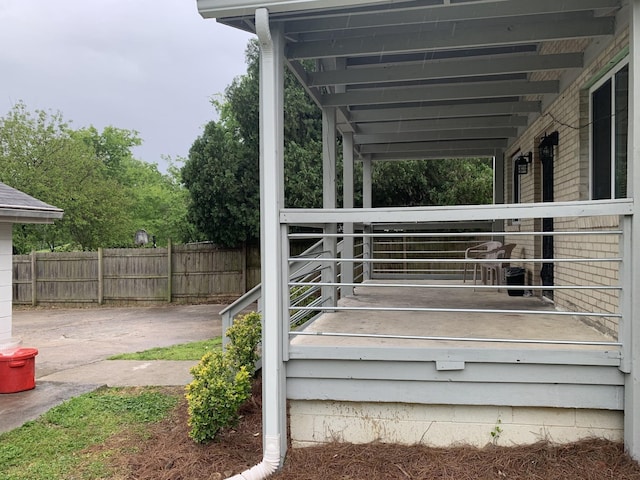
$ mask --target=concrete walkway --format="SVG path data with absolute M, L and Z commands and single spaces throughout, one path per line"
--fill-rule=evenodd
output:
M 220 312 L 224 305 L 170 306 L 128 308 L 56 309 L 40 309 L 18 310 L 13 312 L 13 335 L 23 339 L 22 346 L 37 348 L 39 352 L 36 358 L 36 389 L 10 394 L 0 394 L 0 433 L 10 430 L 38 417 L 51 408 L 71 398 L 103 386 L 183 386 L 191 381 L 190 369 L 197 361 L 145 361 L 105 360 L 111 355 L 145 350 L 151 348 L 208 339 L 221 334 Z

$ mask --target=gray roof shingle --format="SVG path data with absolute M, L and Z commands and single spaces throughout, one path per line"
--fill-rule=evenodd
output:
M 62 210 L 39 200 L 21 191 L 0 182 L 0 221 L 5 221 L 31 223 L 49 222 L 56 219 L 62 218 L 63 212 Z

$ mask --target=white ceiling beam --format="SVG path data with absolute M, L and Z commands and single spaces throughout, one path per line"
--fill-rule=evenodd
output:
M 502 127 L 520 127 L 528 125 L 528 118 L 525 116 L 519 116 L 504 115 L 500 116 L 473 117 L 463 118 L 439 118 L 422 120 L 396 121 L 391 121 L 367 123 L 362 122 L 355 125 L 355 129 L 358 134 L 375 134 L 401 132 L 417 132 L 460 128 L 465 129 L 473 128 Z
M 344 84 L 360 84 L 409 81 L 505 74 L 555 70 L 571 68 L 581 68 L 583 64 L 583 53 L 566 53 L 564 54 L 507 56 L 509 57 L 491 56 L 466 59 L 462 58 L 421 62 L 407 65 L 390 64 L 378 67 L 354 68 L 343 70 L 333 70 L 308 73 L 308 81 L 310 86 L 322 86 Z
M 382 153 L 370 154 L 369 157 L 372 161 L 391 161 L 434 159 L 455 158 L 466 158 L 489 157 L 497 156 L 502 152 L 502 148 L 474 148 L 470 149 L 431 150 L 419 152 L 391 153 Z
M 506 148 L 507 144 L 507 140 L 500 139 L 496 140 L 477 139 L 479 140 L 467 140 L 423 142 L 402 143 L 392 144 L 378 144 L 362 145 L 360 149 L 360 154 L 380 153 L 417 152 L 424 152 L 432 150 L 440 150 L 444 151 L 451 150 L 463 150 L 487 148 Z
M 505 115 L 521 113 L 541 113 L 541 104 L 537 101 L 524 101 L 522 102 L 495 102 L 487 103 L 446 105 L 411 107 L 350 110 L 350 117 L 352 122 L 369 122 L 420 119 L 435 119 L 492 115 Z
M 428 101 L 438 101 L 510 97 L 514 96 L 558 93 L 560 83 L 556 81 L 541 81 L 537 82 L 517 81 L 509 82 L 486 82 L 422 86 L 398 88 L 385 88 L 366 90 L 357 90 L 344 93 L 322 95 L 321 100 L 322 106 L 338 106 L 401 103 Z
M 452 130 L 442 130 L 419 132 L 404 132 L 366 135 L 358 134 L 354 135 L 354 142 L 359 145 L 395 143 L 407 143 L 433 141 L 476 139 L 496 139 L 516 137 L 518 132 L 516 128 L 492 128 L 464 129 L 460 128 Z
M 339 11 L 330 15 L 285 22 L 285 30 L 287 34 L 349 29 L 367 28 L 391 25 L 405 25 L 419 23 L 437 23 L 449 21 L 458 21 L 542 14 L 548 14 L 585 11 L 596 9 L 616 8 L 620 7 L 620 0 L 566 0 L 562 1 L 554 0 L 517 0 L 501 3 L 480 3 L 449 5 L 445 7 L 437 8 L 430 6 L 418 6 L 390 11 L 354 12 L 347 15 Z
M 288 58 L 295 59 L 373 55 L 382 52 L 386 54 L 418 52 L 433 50 L 534 43 L 533 42 L 612 35 L 615 30 L 615 19 L 611 17 L 585 19 L 573 22 L 534 21 L 519 23 L 470 28 L 455 24 L 446 25 L 436 31 L 418 32 L 411 35 L 402 35 L 390 34 L 371 37 L 353 37 L 340 39 L 305 42 L 289 44 L 286 54 Z

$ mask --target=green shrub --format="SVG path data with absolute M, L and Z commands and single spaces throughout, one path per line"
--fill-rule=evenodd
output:
M 249 396 L 251 391 L 251 376 L 245 366 L 237 368 L 226 353 L 219 351 L 213 351 L 204 355 L 199 364 L 192 368 L 191 372 L 194 379 L 187 387 L 188 415 L 189 435 L 198 444 L 215 438 L 221 428 L 232 425 L 237 421 L 239 408 Z
M 228 354 L 233 362 L 238 366 L 245 366 L 249 371 L 253 372 L 255 364 L 259 357 L 258 349 L 257 347 L 261 340 L 262 329 L 261 326 L 261 315 L 255 312 L 251 312 L 235 320 L 232 326 L 228 328 L 226 333 L 230 340 L 227 350 Z
M 206 353 L 197 365 L 190 369 L 194 379 L 187 387 L 189 436 L 199 444 L 213 439 L 222 428 L 233 425 L 237 421 L 239 407 L 249 398 L 251 391 L 251 373 L 258 357 L 257 346 L 261 339 L 261 330 L 260 315 L 252 312 L 236 320 L 227 331 L 230 341 L 226 351 L 214 351 Z

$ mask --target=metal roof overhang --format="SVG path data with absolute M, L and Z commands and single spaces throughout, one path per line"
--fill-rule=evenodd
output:
M 615 35 L 616 17 L 626 6 L 626 0 L 461 0 L 391 1 L 339 1 L 330 0 L 266 1 L 198 0 L 198 8 L 203 17 L 216 17 L 220 22 L 249 31 L 254 31 L 254 11 L 261 7 L 269 8 L 271 23 L 281 23 L 285 33 L 287 63 L 320 107 L 336 107 L 340 131 L 354 133 L 355 152 L 373 160 L 498 156 L 541 114 L 543 107 L 559 95 L 564 85 L 584 67 L 585 59 L 596 40 Z

